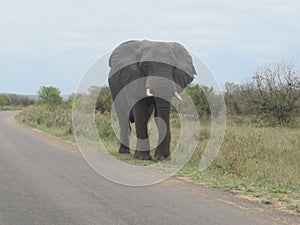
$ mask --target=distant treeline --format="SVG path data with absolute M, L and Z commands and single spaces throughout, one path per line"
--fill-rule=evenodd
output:
M 1 108 L 13 106 L 27 107 L 27 106 L 35 104 L 35 100 L 33 97 L 33 96 L 20 95 L 16 94 L 0 94 L 0 106 Z

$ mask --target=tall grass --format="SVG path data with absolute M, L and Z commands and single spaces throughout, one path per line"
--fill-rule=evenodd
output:
M 72 118 L 72 114 L 69 108 L 58 107 L 51 110 L 44 106 L 39 105 L 37 106 L 30 106 L 24 109 L 17 117 L 18 120 L 28 125 L 42 130 L 63 138 L 73 140 Z

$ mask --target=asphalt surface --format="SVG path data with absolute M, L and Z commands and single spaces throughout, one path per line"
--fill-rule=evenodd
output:
M 19 124 L 14 118 L 15 112 L 0 112 L 0 225 L 16 224 L 14 225 L 70 224 L 74 225 L 79 224 L 83 225 L 92 224 L 117 225 L 150 224 L 203 224 L 207 225 L 216 224 L 229 225 L 234 224 L 238 225 L 271 224 L 300 224 L 299 217 L 276 211 L 270 207 L 238 198 L 227 192 L 210 189 L 193 183 L 174 178 L 159 184 L 146 187 L 127 187 L 113 183 L 103 178 L 93 171 L 82 158 L 75 145 L 57 139 Z

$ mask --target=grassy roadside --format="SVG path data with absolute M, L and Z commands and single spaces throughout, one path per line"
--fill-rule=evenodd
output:
M 210 187 L 229 190 L 238 195 L 245 196 L 250 199 L 273 205 L 282 209 L 299 214 L 300 212 L 300 128 L 274 127 L 259 127 L 246 123 L 229 120 L 223 144 L 217 157 L 206 171 L 202 172 L 198 171 L 199 161 L 207 143 L 209 138 L 210 126 L 208 122 L 201 123 L 201 140 L 192 158 L 182 170 L 176 175 L 180 177 L 185 177 Z M 60 108 L 50 111 L 41 106 L 29 106 L 16 118 L 21 122 L 33 127 L 64 139 L 74 141 L 72 130 L 71 115 L 71 110 L 67 108 Z M 147 165 L 155 162 L 133 160 L 131 155 L 122 156 L 117 153 L 117 148 L 118 144 L 110 125 L 110 116 L 96 114 L 96 126 L 99 134 L 107 148 L 111 150 L 111 154 L 117 157 L 132 163 L 137 163 L 141 165 Z M 171 119 L 172 129 L 172 141 L 171 146 L 175 147 L 180 128 L 180 125 L 176 117 Z

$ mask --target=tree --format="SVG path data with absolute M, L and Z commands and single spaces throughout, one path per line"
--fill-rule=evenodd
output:
M 4 94 L 0 94 L 0 106 L 2 106 L 6 105 L 6 101 L 5 96 Z
M 97 102 L 96 109 L 100 111 L 100 112 L 102 115 L 105 111 L 110 112 L 111 112 L 111 110 L 113 102 L 111 94 L 109 87 L 105 86 L 101 88 L 99 95 L 97 99 Z
M 5 94 L 4 96 L 6 105 L 12 105 L 12 98 L 10 94 Z
M 225 99 L 227 107 L 227 111 L 230 113 L 232 113 L 235 115 L 239 115 L 243 112 L 241 112 L 240 103 L 240 99 L 242 95 L 241 93 L 241 89 L 240 85 L 235 84 L 231 82 L 226 82 L 225 85 Z
M 281 123 L 286 123 L 292 121 L 296 111 L 299 106 L 300 94 L 300 81 L 299 72 L 295 69 L 293 64 L 279 63 L 272 63 L 267 65 L 263 65 L 259 67 L 252 78 L 252 82 L 248 86 L 248 93 L 251 99 L 257 110 L 263 117 L 263 118 L 274 122 L 274 120 Z
M 68 99 L 66 103 L 69 108 L 72 109 L 74 100 L 75 98 L 75 93 L 73 93 L 73 94 L 68 96 Z
M 102 115 L 105 111 L 107 112 L 111 112 L 112 105 L 113 103 L 111 93 L 109 87 L 105 86 L 101 87 L 97 86 L 91 86 L 89 89 L 90 94 L 93 99 L 96 98 L 97 98 L 95 109 L 99 111 Z
M 42 86 L 37 93 L 38 95 L 38 102 L 43 103 L 51 107 L 52 108 L 57 105 L 61 105 L 63 101 L 62 97 L 60 95 L 60 91 L 58 88 L 50 86 L 46 87 L 47 86 Z
M 207 117 L 211 115 L 210 104 L 209 106 L 208 98 L 212 93 L 213 95 L 213 89 L 212 87 L 202 86 L 191 84 L 186 88 L 186 93 L 190 96 L 193 102 L 196 107 L 198 115 L 201 117 Z

